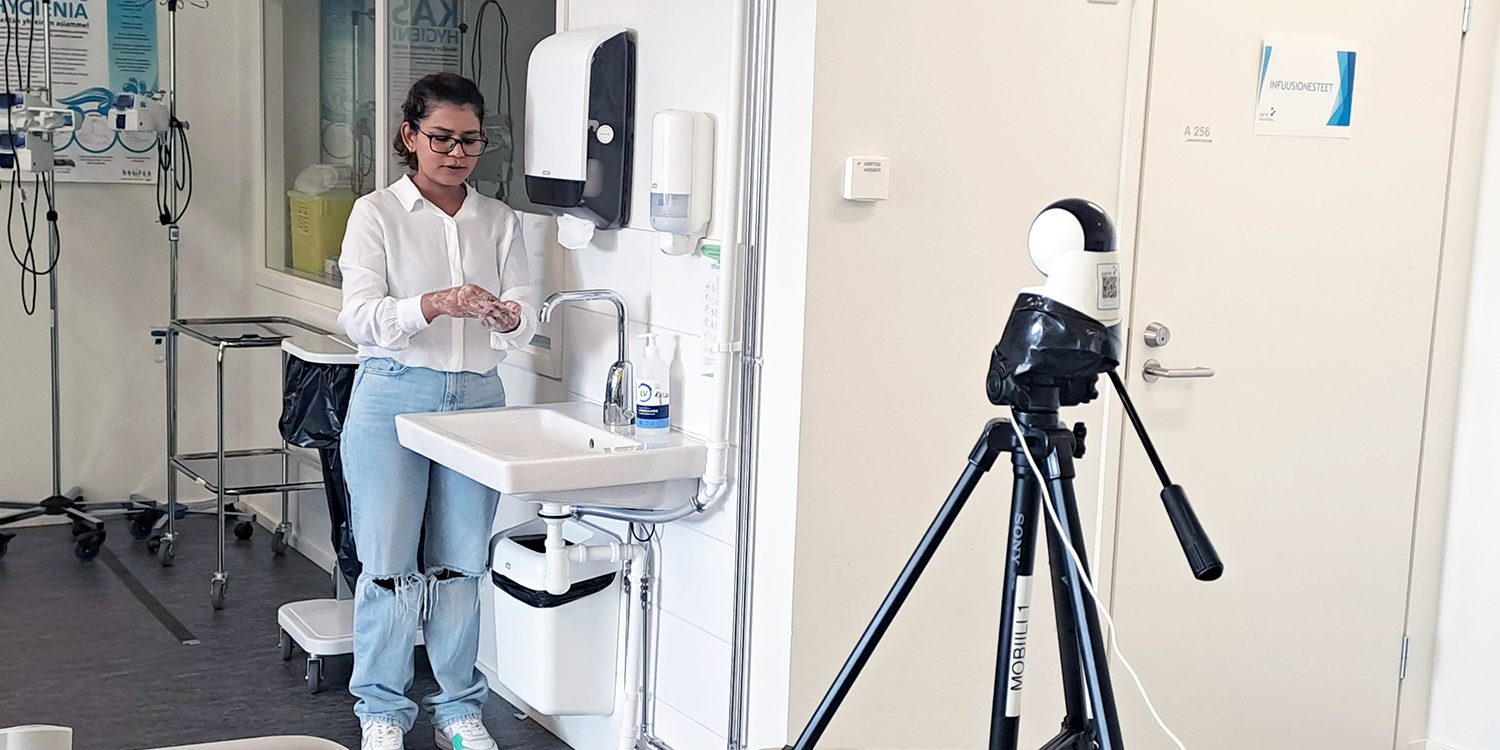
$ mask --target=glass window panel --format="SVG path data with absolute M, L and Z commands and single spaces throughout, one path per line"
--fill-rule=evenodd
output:
M 336 262 L 353 199 L 375 188 L 374 167 L 378 152 L 373 118 L 375 85 L 374 66 L 374 0 L 268 0 L 264 2 L 267 160 L 267 267 L 335 286 L 339 283 Z
M 491 146 L 480 158 L 472 182 L 481 193 L 502 199 L 519 211 L 547 213 L 526 199 L 524 176 L 524 141 L 526 66 L 535 44 L 556 31 L 556 0 L 383 0 L 384 18 L 377 18 L 377 0 L 265 0 L 263 5 L 265 46 L 267 203 L 267 268 L 338 286 L 336 261 L 352 200 L 405 173 L 390 146 L 401 121 L 401 105 L 411 84 L 428 73 L 453 70 L 474 80 L 485 95 L 488 113 L 483 124 Z M 386 81 L 376 81 L 376 39 L 385 35 Z M 387 122 L 377 122 L 375 96 L 386 97 Z

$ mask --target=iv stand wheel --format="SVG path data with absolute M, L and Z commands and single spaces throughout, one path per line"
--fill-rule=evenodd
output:
M 103 528 L 81 534 L 76 539 L 75 554 L 78 559 L 87 562 L 96 558 L 106 538 L 106 534 Z
M 0 558 L 3 558 L 8 548 L 8 545 L 15 536 L 14 534 L 4 533 L 0 533 Z
M 130 517 L 130 535 L 137 540 L 146 540 L 151 534 L 159 517 L 158 512 L 153 510 L 144 510 Z
M 306 672 L 307 687 L 310 694 L 317 694 L 322 690 L 323 684 L 323 662 L 321 658 L 315 657 L 309 657 L 307 661 Z
M 175 539 L 168 537 L 164 537 L 159 541 L 159 545 L 157 550 L 158 560 L 162 567 L 170 567 L 174 564 L 175 558 Z
M 211 581 L 211 602 L 214 610 L 222 610 L 224 606 L 227 583 L 227 579 L 216 577 Z
M 274 533 L 271 547 L 274 555 L 279 557 L 284 555 L 289 548 L 288 537 L 286 530 L 278 528 Z
M 279 644 L 281 657 L 282 661 L 290 661 L 294 652 L 294 642 L 288 633 L 283 629 L 279 631 Z
M 145 545 L 152 552 L 156 552 L 156 546 L 151 545 L 151 532 L 156 531 L 156 522 L 166 516 L 165 511 L 154 508 L 144 508 L 129 514 L 130 524 L 130 538 L 136 538 L 136 540 L 145 540 Z
M 247 521 L 241 521 L 234 526 L 233 533 L 238 540 L 245 541 L 251 539 L 254 533 L 255 529 L 253 522 Z

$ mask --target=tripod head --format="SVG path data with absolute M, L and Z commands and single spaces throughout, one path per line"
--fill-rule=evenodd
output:
M 1048 404 L 1051 394 L 1038 393 L 1038 388 L 1057 389 L 1062 407 L 1091 402 L 1098 394 L 1095 384 L 1098 376 L 1119 366 L 1121 345 L 1119 335 L 1121 288 L 1113 224 L 1106 212 L 1095 204 L 1078 198 L 1055 202 L 1040 213 L 1032 224 L 1028 245 L 1033 264 L 1048 278 L 1043 286 L 1021 289 L 999 343 L 993 350 L 985 388 L 991 403 L 1027 409 Z
M 1194 574 L 1199 580 L 1211 581 L 1221 577 L 1224 567 L 1194 512 L 1183 487 L 1172 483 L 1116 369 L 1121 362 L 1121 324 L 1122 290 L 1114 226 L 1108 214 L 1096 204 L 1082 199 L 1066 199 L 1051 204 L 1036 217 L 1031 226 L 1028 247 L 1034 265 L 1048 278 L 1043 286 L 1021 289 L 1000 340 L 992 352 L 985 390 L 991 403 L 1024 411 L 1055 412 L 1058 407 L 1084 404 L 1098 397 L 1097 376 L 1107 374 L 1163 486 L 1162 500 Z

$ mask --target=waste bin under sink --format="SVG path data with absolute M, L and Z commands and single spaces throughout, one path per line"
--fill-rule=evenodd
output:
M 495 541 L 491 577 L 495 590 L 496 675 L 501 683 L 536 712 L 552 716 L 613 714 L 617 689 L 617 661 L 621 629 L 621 564 L 601 562 L 569 565 L 569 590 L 560 596 L 547 593 L 545 583 L 545 521 L 535 520 L 502 532 Z M 607 543 L 612 540 L 602 531 L 583 522 L 569 521 L 562 524 L 563 537 L 569 546 Z

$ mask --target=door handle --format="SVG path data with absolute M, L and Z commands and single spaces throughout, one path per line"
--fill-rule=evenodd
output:
M 1216 373 L 1213 369 L 1204 367 L 1182 368 L 1164 368 L 1157 359 L 1151 359 L 1145 362 L 1142 375 L 1145 382 L 1154 382 L 1159 379 L 1202 379 L 1214 377 Z

